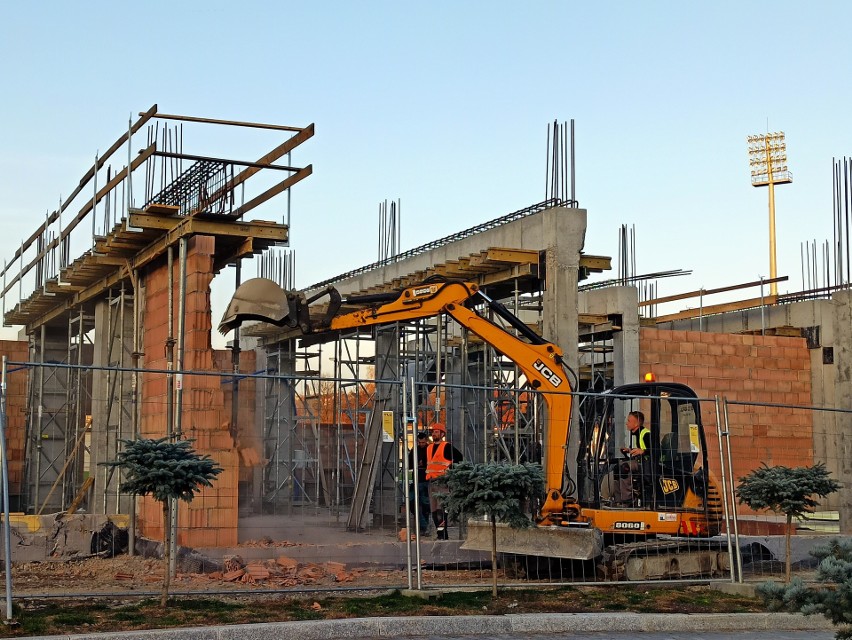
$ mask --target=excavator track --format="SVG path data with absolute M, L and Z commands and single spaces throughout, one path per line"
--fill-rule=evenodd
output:
M 693 538 L 656 538 L 650 540 L 631 543 L 616 544 L 605 547 L 598 568 L 599 577 L 606 580 L 620 580 L 633 581 L 711 577 L 722 575 L 731 568 L 726 540 L 699 539 Z

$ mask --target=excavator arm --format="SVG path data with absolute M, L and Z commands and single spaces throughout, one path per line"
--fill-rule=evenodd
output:
M 305 335 L 422 319 L 447 314 L 517 365 L 532 389 L 542 394 L 547 411 L 547 427 L 545 431 L 544 464 L 546 494 L 540 516 L 540 522 L 557 524 L 563 520 L 567 502 L 562 494 L 565 459 L 572 400 L 570 384 L 565 375 L 562 350 L 556 345 L 541 338 L 504 307 L 486 296 L 475 283 L 455 281 L 430 282 L 406 288 L 397 293 L 348 297 L 343 304 L 370 304 L 364 308 L 345 313 L 338 313 L 341 302 L 338 292 L 327 290 L 307 300 L 304 295 L 287 292 L 277 296 L 271 289 L 274 282 L 267 280 L 262 288 L 248 280 L 235 293 L 234 300 L 240 301 L 241 307 L 234 309 L 233 301 L 220 324 L 220 330 L 226 331 L 237 326 L 245 319 L 266 320 L 279 326 L 298 327 Z M 528 339 L 528 343 L 468 307 L 466 303 L 479 299 Z M 264 290 L 270 300 L 286 301 L 286 306 L 269 313 L 269 305 L 253 309 L 245 300 L 251 297 L 240 292 L 245 287 Z M 332 295 L 332 305 L 323 318 L 312 322 L 305 306 L 326 293 Z

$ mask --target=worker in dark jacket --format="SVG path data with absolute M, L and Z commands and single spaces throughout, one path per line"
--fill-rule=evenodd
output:
M 461 462 L 463 458 L 462 454 L 446 440 L 446 428 L 443 424 L 436 422 L 429 427 L 432 441 L 427 448 L 427 457 L 426 478 L 429 483 L 430 502 L 433 520 L 436 526 L 438 540 L 448 540 L 446 514 L 439 504 L 438 496 L 448 494 L 448 489 L 444 475 L 451 465 L 455 462 Z
M 409 483 L 409 502 L 412 515 L 416 514 L 419 520 L 419 532 L 421 536 L 428 533 L 431 508 L 429 494 L 429 485 L 426 478 L 427 458 L 427 447 L 429 443 L 429 436 L 426 431 L 419 431 L 416 438 L 416 447 L 411 449 L 408 453 L 408 466 L 412 479 Z M 416 480 L 413 480 L 415 467 L 416 466 Z M 415 481 L 417 491 L 415 497 Z M 415 448 L 416 452 L 416 465 L 415 464 Z

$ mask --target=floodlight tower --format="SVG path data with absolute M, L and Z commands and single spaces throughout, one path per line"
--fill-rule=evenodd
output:
M 779 184 L 787 184 L 792 182 L 792 175 L 787 169 L 785 135 L 783 131 L 763 134 L 751 135 L 747 137 L 749 158 L 749 162 L 751 169 L 751 182 L 754 187 L 768 186 L 769 200 L 769 249 L 770 263 L 771 295 L 777 295 L 777 283 L 773 280 L 777 277 L 776 258 L 775 210 L 774 185 Z

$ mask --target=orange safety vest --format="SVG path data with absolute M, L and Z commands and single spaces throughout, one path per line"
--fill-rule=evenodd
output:
M 427 448 L 426 480 L 432 480 L 443 475 L 452 464 L 452 460 L 447 458 L 445 454 L 449 442 L 430 443 Z

